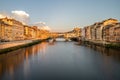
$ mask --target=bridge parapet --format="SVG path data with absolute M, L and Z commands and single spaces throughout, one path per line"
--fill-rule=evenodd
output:
M 80 34 L 79 36 L 77 32 L 77 34 L 74 32 L 67 32 L 65 33 L 51 33 L 51 37 L 55 42 L 56 40 L 56 38 L 63 38 L 67 41 L 68 41 L 72 38 L 78 38 L 79 40 Z

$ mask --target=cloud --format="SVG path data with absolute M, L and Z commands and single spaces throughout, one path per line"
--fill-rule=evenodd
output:
M 0 14 L 0 18 L 4 18 L 7 17 L 2 14 Z
M 11 11 L 13 18 L 15 18 L 15 19 L 20 21 L 24 24 L 28 24 L 29 20 L 29 14 L 24 11 L 14 10 L 16 11 Z
M 37 22 L 34 24 L 32 25 L 38 26 L 39 29 L 46 30 L 50 31 L 50 29 L 46 24 L 45 22 Z
M 11 18 L 10 15 L 9 15 L 5 13 L 0 13 L 0 18 L 5 18 L 6 17 Z
M 23 23 L 24 24 L 28 24 L 30 21 L 30 15 L 24 11 L 14 10 L 15 11 L 10 11 L 12 12 L 8 14 L 6 13 L 0 13 L 0 18 L 6 18 L 4 17 L 13 18 Z M 32 25 L 34 26 L 38 26 L 39 29 L 46 30 L 50 31 L 49 25 L 48 27 L 45 22 L 37 22 Z
M 11 13 L 22 17 L 29 17 L 29 14 L 24 11 L 20 11 L 14 10 L 16 11 L 11 11 Z

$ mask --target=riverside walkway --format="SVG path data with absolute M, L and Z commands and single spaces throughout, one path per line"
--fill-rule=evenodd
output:
M 23 41 L 18 41 L 6 42 L 0 42 L 0 49 L 3 49 L 16 46 L 28 43 L 31 43 L 33 41 L 31 40 L 21 40 Z

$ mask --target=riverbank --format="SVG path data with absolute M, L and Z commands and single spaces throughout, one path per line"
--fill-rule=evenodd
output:
M 24 40 L 22 43 L 22 40 L 19 44 L 18 42 L 17 45 L 10 46 L 8 47 L 4 47 L 0 49 L 0 54 L 5 53 L 16 50 L 22 48 L 28 47 L 39 43 L 45 41 L 49 39 L 44 39 L 42 40 L 28 40 L 30 41 L 26 40 L 26 43 Z M 1 43 L 1 45 L 4 44 L 6 43 Z M 27 41 L 28 41 L 28 42 L 27 43 Z M 24 42 L 24 43 L 23 44 L 23 42 Z M 11 45 L 12 45 L 12 44 L 11 43 Z
M 87 40 L 85 41 L 80 41 L 81 44 L 88 45 L 94 45 L 103 47 L 107 48 L 118 49 L 120 48 L 120 43 L 115 43 L 102 41 L 95 41 Z

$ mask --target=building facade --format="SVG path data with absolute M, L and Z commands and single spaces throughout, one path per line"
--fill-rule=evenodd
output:
M 85 32 L 86 40 L 91 40 L 91 28 L 92 27 L 88 26 L 85 28 Z
M 91 40 L 94 41 L 96 40 L 96 27 L 97 23 L 96 23 L 92 25 L 91 26 Z
M 117 25 L 116 23 L 114 30 L 115 36 L 115 40 L 116 42 L 120 42 L 120 23 L 118 23 Z
M 3 22 L 4 21 L 0 21 L 0 41 L 12 41 L 12 36 L 13 38 L 12 33 L 12 26 Z
M 3 18 L 0 20 L 4 23 L 8 25 L 6 26 L 11 26 L 11 28 L 8 27 L 9 29 L 8 30 L 12 29 L 10 30 L 12 30 L 11 36 L 12 35 L 11 41 L 12 39 L 12 41 L 19 40 L 23 40 L 24 38 L 24 28 L 22 23 L 14 19 L 9 18 L 5 17 L 7 18 Z M 6 30 L 6 27 L 5 28 Z M 11 31 L 9 31 L 9 32 L 10 32 Z M 6 32 L 5 33 L 6 35 Z
M 103 41 L 105 33 L 104 34 L 103 29 L 108 29 L 103 27 L 106 27 L 107 25 L 111 25 L 119 22 L 118 21 L 118 20 L 110 18 L 110 19 L 105 20 L 101 22 L 98 22 L 92 25 L 91 26 L 91 40 L 98 41 Z M 111 30 L 110 29 L 110 31 L 111 31 Z

